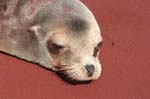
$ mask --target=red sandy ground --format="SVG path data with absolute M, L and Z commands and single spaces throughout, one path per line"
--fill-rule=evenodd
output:
M 53 73 L 46 70 L 35 65 L 15 58 L 1 53 L 0 56 L 0 99 L 150 99 L 150 45 L 149 47 L 150 39 L 150 0 L 82 0 L 94 13 L 101 28 L 104 41 L 100 57 L 103 68 L 103 73 L 101 79 L 95 81 L 90 84 L 86 85 L 79 85 L 75 86 L 67 84 L 58 77 Z

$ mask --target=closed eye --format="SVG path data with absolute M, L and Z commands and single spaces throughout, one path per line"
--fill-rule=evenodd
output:
M 64 48 L 64 46 L 52 43 L 53 48 L 59 50 Z
M 97 48 L 99 48 L 99 50 L 102 46 L 102 42 L 100 42 L 99 44 L 98 42 Z
M 97 54 L 102 46 L 102 42 L 98 43 L 98 44 L 94 49 L 94 51 L 93 56 L 96 57 L 97 57 Z
M 47 45 L 50 52 L 52 52 L 54 54 L 58 54 L 62 51 L 64 50 L 65 46 L 58 44 L 54 43 L 53 44 L 50 40 Z

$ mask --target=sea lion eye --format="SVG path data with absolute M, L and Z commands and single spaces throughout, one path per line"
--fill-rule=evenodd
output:
M 66 47 L 62 46 L 64 45 L 55 44 L 53 43 L 51 44 L 53 49 L 60 50 Z
M 51 53 L 55 54 L 59 54 L 60 53 L 64 50 L 65 46 L 58 44 L 50 42 L 48 42 L 48 48 Z
M 102 46 L 102 42 L 101 42 L 99 43 L 98 43 L 97 47 L 94 48 L 94 52 L 93 55 L 95 58 L 97 55 L 97 54 Z

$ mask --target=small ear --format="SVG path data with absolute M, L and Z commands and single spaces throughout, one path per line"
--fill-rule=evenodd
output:
M 38 25 L 36 25 L 31 27 L 26 31 L 33 33 L 37 36 L 39 35 L 39 29 L 42 28 Z

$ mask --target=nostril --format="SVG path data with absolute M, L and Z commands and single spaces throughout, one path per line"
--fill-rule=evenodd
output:
M 91 77 L 93 75 L 95 68 L 95 66 L 91 64 L 92 65 L 86 65 L 86 67 L 85 67 L 87 71 L 88 77 Z

